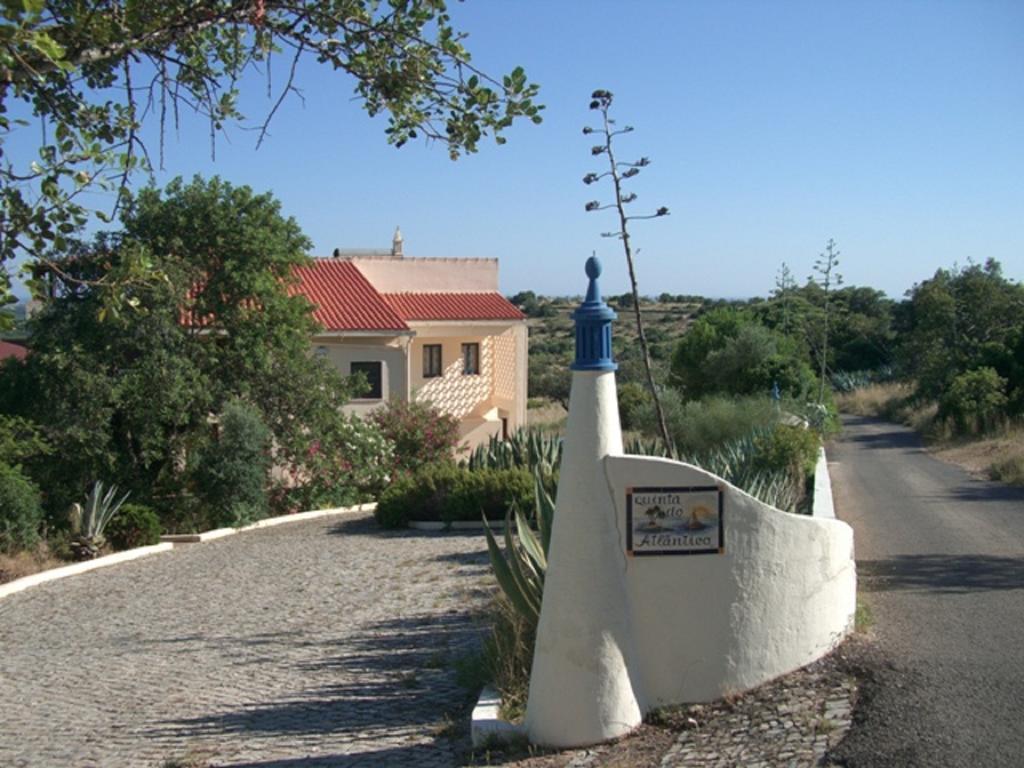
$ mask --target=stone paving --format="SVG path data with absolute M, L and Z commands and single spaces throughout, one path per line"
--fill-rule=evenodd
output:
M 830 662 L 813 665 L 745 695 L 711 705 L 689 708 L 688 714 L 694 727 L 685 729 L 661 760 L 661 768 L 730 768 L 735 765 L 750 768 L 771 768 L 777 766 L 792 768 L 827 765 L 826 753 L 844 738 L 850 727 L 855 685 L 853 678 L 835 674 Z
M 523 768 L 709 768 L 826 768 L 834 765 L 829 754 L 849 733 L 857 692 L 855 672 L 856 661 L 850 662 L 847 653 L 859 658 L 862 641 L 854 637 L 828 657 L 753 690 L 709 704 L 665 708 L 648 716 L 647 722 L 628 738 L 590 748 L 507 760 L 501 764 Z M 474 765 L 489 765 L 488 755 L 477 756 Z
M 287 525 L 237 535 L 39 586 L 0 601 L 0 767 L 161 766 L 166 762 L 201 757 L 213 766 L 297 768 L 411 765 L 448 766 L 457 762 L 457 748 L 445 735 L 446 713 L 463 708 L 468 694 L 457 685 L 452 661 L 476 649 L 481 633 L 472 616 L 490 584 L 485 542 L 481 535 L 380 531 L 367 513 Z

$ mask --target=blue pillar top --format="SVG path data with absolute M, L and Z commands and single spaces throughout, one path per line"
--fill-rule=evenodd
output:
M 617 371 L 617 365 L 612 358 L 611 323 L 617 317 L 616 313 L 602 300 L 598 280 L 602 271 L 601 262 L 593 255 L 587 260 L 585 270 L 589 280 L 588 288 L 585 300 L 573 313 L 576 333 L 576 357 L 570 369 L 578 371 Z

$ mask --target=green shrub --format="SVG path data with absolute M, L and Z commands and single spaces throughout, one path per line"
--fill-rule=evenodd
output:
M 699 401 L 684 402 L 681 395 L 674 389 L 662 390 L 662 402 L 669 431 L 680 454 L 691 456 L 705 454 L 718 448 L 725 443 L 743 438 L 756 429 L 768 427 L 777 422 L 778 414 L 774 404 L 768 396 L 740 398 L 710 397 Z M 648 400 L 637 410 L 636 425 L 645 435 L 658 435 L 657 421 L 652 403 Z
M 805 476 L 813 473 L 818 454 L 819 438 L 815 431 L 799 426 L 779 424 L 773 430 L 757 435 L 754 439 L 756 455 L 755 464 L 758 468 L 771 472 L 787 471 L 800 476 Z
M 486 469 L 473 472 L 461 472 L 442 505 L 441 518 L 444 522 L 479 521 L 482 515 L 491 520 L 503 520 L 509 508 L 514 504 L 524 511 L 532 509 L 534 493 L 533 477 L 527 469 Z
M 939 406 L 939 417 L 952 422 L 957 432 L 964 433 L 975 433 L 989 430 L 1005 419 L 1006 408 L 1008 401 L 1006 394 L 1007 380 L 1000 376 L 994 368 L 982 367 L 957 375 L 940 399 Z
M 119 511 L 110 521 L 106 527 L 104 534 L 106 538 L 116 550 L 125 550 L 159 543 L 162 531 L 159 519 L 155 511 L 144 505 L 128 503 L 122 506 Z
M 266 516 L 268 509 L 267 487 L 270 467 L 270 432 L 256 409 L 240 400 L 232 400 L 226 404 L 221 415 L 219 440 L 212 441 L 200 453 L 195 475 L 197 491 L 206 506 L 208 522 L 214 526 L 242 526 Z
M 515 503 L 524 509 L 533 509 L 533 479 L 526 469 L 482 469 L 473 472 L 450 463 L 424 466 L 412 476 L 400 478 L 381 494 L 375 514 L 378 523 L 387 528 L 402 528 L 411 521 L 480 521 L 482 512 L 489 519 L 502 520 L 511 504 Z
M 621 429 L 626 430 L 632 430 L 636 428 L 639 413 L 644 406 L 649 406 L 651 399 L 649 392 L 643 385 L 637 382 L 626 382 L 618 385 L 618 400 Z
M 0 551 L 9 553 L 33 547 L 39 540 L 38 530 L 43 518 L 39 489 L 16 468 L 5 464 L 0 464 Z
M 994 480 L 1013 485 L 1024 486 L 1024 456 L 1020 455 L 1005 458 L 995 462 L 990 466 L 989 471 L 990 477 Z
M 449 462 L 426 465 L 413 475 L 400 477 L 381 494 L 375 514 L 378 523 L 387 528 L 395 528 L 404 527 L 411 520 L 441 520 L 444 502 L 459 477 L 469 473 Z

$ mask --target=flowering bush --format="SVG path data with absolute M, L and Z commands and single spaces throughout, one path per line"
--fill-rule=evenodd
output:
M 441 412 L 430 404 L 390 400 L 384 407 L 373 412 L 370 418 L 394 445 L 395 469 L 402 473 L 410 473 L 429 463 L 450 460 L 458 444 L 458 421 L 452 416 Z
M 376 496 L 389 482 L 394 463 L 395 448 L 375 423 L 352 416 L 339 415 L 338 419 L 309 438 L 302 460 L 291 468 L 296 485 L 285 493 L 287 506 L 300 510 L 347 505 Z

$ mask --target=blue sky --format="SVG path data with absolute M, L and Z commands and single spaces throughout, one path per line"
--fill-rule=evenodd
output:
M 582 206 L 593 197 L 610 200 L 610 187 L 584 187 L 581 176 L 602 166 L 592 161 L 582 127 L 598 116 L 587 109 L 590 92 L 599 87 L 615 92 L 614 114 L 637 130 L 619 142 L 620 158 L 650 156 L 653 164 L 632 182 L 637 213 L 665 204 L 670 217 L 633 226 L 641 291 L 736 297 L 769 293 L 782 260 L 803 280 L 830 236 L 837 240 L 846 283 L 878 287 L 895 297 L 941 267 L 995 256 L 1012 279 L 1024 279 L 1024 2 L 983 2 L 524 2 L 472 0 L 452 6 L 452 14 L 479 66 L 498 75 L 522 64 L 547 106 L 543 125 L 516 127 L 503 148 L 485 141 L 479 154 L 452 163 L 441 145 L 416 144 L 397 150 L 385 144 L 383 119 L 369 120 L 353 100 L 349 79 L 309 64 L 298 75 L 306 104 L 293 99 L 280 110 L 262 149 L 255 151 L 255 133 L 233 128 L 212 163 L 206 127 L 188 122 L 168 138 L 162 183 L 175 175 L 213 174 L 275 194 L 313 240 L 316 254 L 327 255 L 335 247 L 388 247 L 395 224 L 402 225 L 408 256 L 498 256 L 504 290 L 567 295 L 585 290 L 582 263 L 593 250 L 605 261 L 605 292 L 618 294 L 628 287 L 620 244 L 599 235 L 614 226 L 611 212 L 587 214 Z M 241 109 L 258 125 L 269 106 L 262 81 L 248 82 Z

